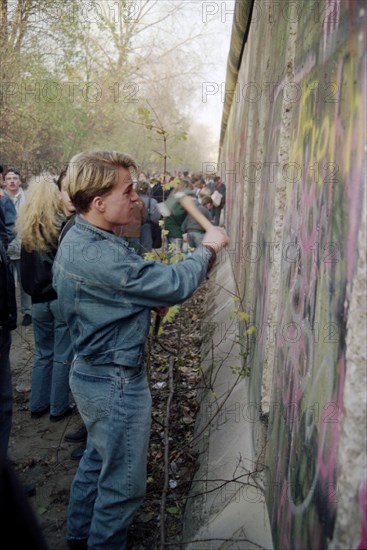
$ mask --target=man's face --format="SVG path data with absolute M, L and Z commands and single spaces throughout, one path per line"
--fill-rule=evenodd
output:
M 117 182 L 112 191 L 108 195 L 104 195 L 101 199 L 104 204 L 104 211 L 103 215 L 105 224 L 104 228 L 113 231 L 117 226 L 126 224 L 130 222 L 132 217 L 134 204 L 139 198 L 133 187 L 130 172 L 124 168 L 119 168 Z
M 62 202 L 62 205 L 63 211 L 66 217 L 70 216 L 75 212 L 75 208 L 73 204 L 70 199 L 69 195 L 66 189 L 65 182 L 65 178 L 64 178 L 61 185 L 61 189 L 60 194 Z
M 8 172 L 5 176 L 4 183 L 5 181 L 5 187 L 8 192 L 13 195 L 15 195 L 18 193 L 21 182 L 20 178 L 16 173 L 12 172 Z

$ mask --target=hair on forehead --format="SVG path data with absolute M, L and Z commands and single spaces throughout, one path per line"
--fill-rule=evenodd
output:
M 5 173 L 4 176 L 5 178 L 9 173 L 13 173 L 16 174 L 19 178 L 21 177 L 20 173 L 17 169 L 13 168 L 8 168 Z
M 117 182 L 118 173 L 121 168 L 128 170 L 131 176 L 135 175 L 137 171 L 137 167 L 136 163 L 132 157 L 125 153 L 114 151 L 93 151 L 80 153 L 76 155 L 70 160 L 65 177 L 65 184 L 70 197 L 78 212 L 84 213 L 88 211 L 93 198 L 100 195 L 104 195 L 111 191 Z

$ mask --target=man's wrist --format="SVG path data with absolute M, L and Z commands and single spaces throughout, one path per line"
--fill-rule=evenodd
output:
M 216 260 L 217 254 L 215 250 L 212 246 L 207 244 L 206 244 L 201 245 L 208 250 L 211 254 L 211 255 L 208 262 L 208 266 L 207 273 L 211 270 Z

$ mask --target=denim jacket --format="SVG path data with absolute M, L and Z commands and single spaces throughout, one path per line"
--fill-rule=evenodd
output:
M 150 308 L 169 306 L 181 303 L 191 296 L 206 275 L 211 253 L 206 247 L 200 247 L 184 261 L 172 265 L 162 264 L 153 260 L 145 261 L 130 248 L 125 240 L 95 226 L 77 215 L 75 224 L 68 232 L 59 247 L 53 266 L 53 285 L 59 298 L 60 313 L 70 329 L 75 353 L 97 365 L 112 364 L 134 367 L 141 365 L 144 359 L 144 348 L 150 325 Z

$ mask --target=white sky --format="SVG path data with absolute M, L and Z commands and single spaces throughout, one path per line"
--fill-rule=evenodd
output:
M 202 28 L 202 32 L 207 34 L 205 40 L 207 52 L 207 58 L 208 62 L 204 69 L 203 80 L 201 84 L 200 97 L 201 100 L 197 115 L 198 119 L 210 127 L 213 132 L 214 139 L 219 139 L 223 105 L 222 91 L 224 87 L 226 76 L 228 52 L 229 52 L 233 18 L 234 0 L 220 1 L 209 1 L 197 0 L 193 2 L 192 17 L 194 23 L 198 28 Z
M 163 43 L 174 43 L 183 42 L 182 46 L 178 48 L 177 57 L 178 69 L 182 71 L 183 75 L 178 77 L 174 85 L 187 87 L 190 82 L 190 77 L 187 73 L 187 67 L 182 62 L 180 55 L 180 50 L 190 57 L 191 65 L 196 72 L 192 77 L 192 86 L 190 87 L 191 99 L 190 105 L 186 105 L 187 109 L 193 112 L 194 121 L 207 125 L 210 129 L 211 139 L 218 141 L 219 137 L 223 106 L 222 94 L 226 77 L 227 63 L 232 27 L 235 0 L 184 0 L 184 9 L 170 18 L 153 27 L 156 34 Z M 170 12 L 179 0 L 158 0 L 156 8 L 164 14 Z M 151 14 L 152 18 L 155 12 Z
M 200 132 L 205 132 L 203 139 L 207 144 L 207 150 L 213 159 L 217 158 L 223 107 L 223 99 L 227 68 L 227 61 L 232 29 L 235 0 L 183 0 L 184 8 L 171 17 L 163 18 L 161 22 L 153 27 L 154 38 L 158 40 L 158 44 L 152 44 L 153 52 L 156 46 L 165 45 L 171 46 L 174 52 L 174 60 L 176 71 L 175 79 L 169 84 L 176 86 L 179 98 L 180 86 L 185 91 L 180 100 L 186 102 L 182 106 L 186 115 L 193 121 L 192 131 L 200 136 Z M 178 7 L 179 0 L 158 0 L 149 16 L 153 19 L 159 12 L 161 16 L 172 12 L 173 7 Z M 172 58 L 168 58 L 167 62 L 172 64 Z M 202 125 L 207 126 L 203 131 Z M 164 55 L 161 61 L 165 62 Z

